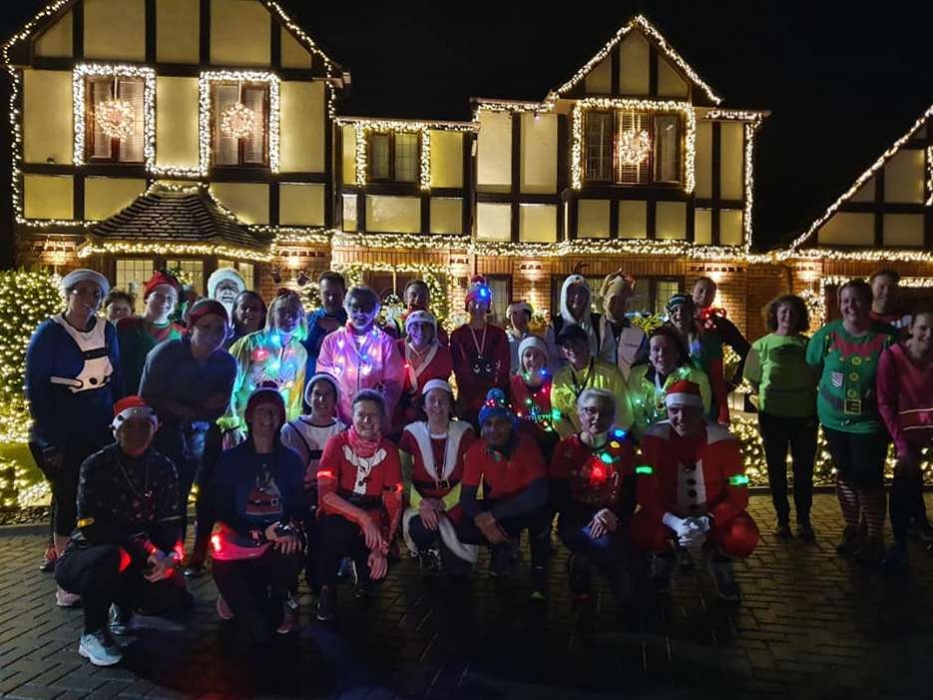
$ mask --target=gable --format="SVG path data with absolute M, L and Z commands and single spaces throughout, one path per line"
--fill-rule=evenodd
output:
M 722 100 L 678 54 L 644 16 L 639 15 L 622 27 L 604 47 L 568 81 L 557 90 L 558 96 L 575 96 L 570 94 L 670 97 L 683 99 L 689 96 L 692 88 L 695 96 L 702 102 L 718 105 Z M 656 84 L 652 86 L 652 73 Z
M 844 248 L 871 247 L 916 249 L 929 246 L 932 242 L 927 239 L 925 221 L 929 207 L 933 204 L 933 126 L 930 122 L 933 111 L 932 105 L 908 130 L 865 171 L 854 182 L 790 247 L 791 253 L 802 246 L 809 248 L 816 246 Z
M 2 59 L 4 64 L 25 66 L 30 64 L 32 57 L 31 45 L 35 47 L 35 55 L 44 58 L 71 58 L 74 54 L 73 31 L 77 12 L 82 15 L 84 59 L 146 61 L 147 21 L 153 21 L 156 40 L 156 60 L 163 62 L 200 64 L 200 33 L 201 13 L 199 0 L 162 0 L 152 5 L 155 11 L 149 14 L 147 0 L 52 0 L 2 46 Z M 279 60 L 284 69 L 317 69 L 331 77 L 343 77 L 342 68 L 321 50 L 309 35 L 296 25 L 275 0 L 210 0 L 211 30 L 211 62 L 217 65 L 248 66 L 271 66 Z M 280 53 L 273 58 L 270 51 L 270 29 L 274 23 L 281 27 Z

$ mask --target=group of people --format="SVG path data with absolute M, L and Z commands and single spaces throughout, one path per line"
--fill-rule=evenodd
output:
M 585 277 L 573 274 L 562 284 L 560 308 L 542 336 L 532 332 L 530 304 L 512 303 L 507 330 L 488 322 L 493 293 L 483 277 L 472 278 L 464 300 L 468 321 L 448 336 L 432 313 L 428 286 L 415 280 L 404 291 L 405 312 L 397 323 L 379 323 L 380 298 L 365 285 L 348 289 L 341 274 L 327 271 L 319 280 L 321 307 L 307 314 L 297 292 L 282 289 L 267 306 L 232 269 L 221 269 L 209 279 L 208 296 L 178 310 L 185 291 L 171 273 L 157 271 L 144 287 L 144 315 L 125 314 L 133 304 L 93 270 L 74 270 L 63 279 L 67 310 L 39 325 L 27 352 L 26 388 L 34 418 L 31 448 L 53 491 L 53 541 L 43 566 L 55 573 L 59 606 L 84 605 L 85 626 L 78 651 L 99 666 L 121 661 L 113 636 L 129 631 L 134 610 L 155 613 L 188 603 L 183 577 L 204 575 L 208 562 L 218 589 L 217 614 L 258 643 L 299 629 L 297 586 L 302 570 L 317 598 L 314 614 L 321 622 L 335 619 L 338 579 L 348 572 L 357 596 L 367 596 L 406 546 L 426 575 L 470 576 L 482 548 L 490 548 L 490 577 L 506 576 L 516 560 L 520 536 L 528 531 L 532 599 L 545 599 L 552 527 L 570 552 L 569 585 L 576 603 L 585 604 L 597 571 L 625 607 L 642 584 L 659 593 L 669 589 L 673 564 L 698 546 L 723 599 L 741 598 L 731 562 L 752 554 L 760 535 L 747 511 L 748 485 L 740 443 L 729 431 L 728 393 L 744 375 L 756 387 L 779 537 L 790 537 L 786 458 L 791 448 L 798 536 L 815 538 L 809 516 L 818 419 L 824 429 L 837 469 L 837 490 L 847 529 L 839 551 L 866 563 L 904 564 L 909 523 L 927 526 L 920 491 L 919 450 L 929 436 L 928 382 L 933 313 L 888 319 L 897 274 L 887 271 L 840 288 L 842 320 L 830 322 L 808 341 L 806 305 L 796 296 L 779 297 L 765 310 L 769 334 L 750 346 L 714 302 L 717 284 L 707 277 L 667 303 L 668 321 L 647 335 L 626 316 L 636 280 L 621 271 L 604 279 L 600 313 Z M 883 469 L 889 432 L 899 454 L 891 505 L 896 544 L 885 555 Z M 194 546 L 185 551 L 187 505 L 197 483 Z M 732 377 L 725 378 L 725 345 L 742 358 Z

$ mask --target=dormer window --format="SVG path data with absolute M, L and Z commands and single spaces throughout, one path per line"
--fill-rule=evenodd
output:
M 587 182 L 625 185 L 682 184 L 682 120 L 680 115 L 619 110 L 615 111 L 590 111 L 585 114 L 584 153 L 585 178 Z
M 265 83 L 237 82 L 213 82 L 211 86 L 212 108 L 212 157 L 214 166 L 234 166 L 269 167 L 269 126 L 270 104 L 269 85 Z

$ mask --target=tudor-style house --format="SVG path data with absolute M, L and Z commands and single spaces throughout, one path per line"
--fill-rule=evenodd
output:
M 296 285 L 331 267 L 388 293 L 416 277 L 427 279 L 443 311 L 459 311 L 468 276 L 481 272 L 490 279 L 499 321 L 510 299 L 526 299 L 544 313 L 555 308 L 562 279 L 577 269 L 597 284 L 604 275 L 624 268 L 638 279 L 635 309 L 654 312 L 700 274 L 719 281 L 719 302 L 738 326 L 754 337 L 762 331 L 758 310 L 776 293 L 807 290 L 823 304 L 841 275 L 867 275 L 881 257 L 895 258 L 913 285 L 930 276 L 932 131 L 927 126 L 928 113 L 787 249 L 752 254 L 755 140 L 768 112 L 728 106 L 643 15 L 626 22 L 577 72 L 555 77 L 554 88 L 536 102 L 473 98 L 471 118 L 457 122 L 345 115 L 339 99 L 351 76 L 272 0 L 54 0 L 4 45 L 1 55 L 12 79 L 13 225 L 16 265 L 65 269 L 93 265 L 123 288 L 134 289 L 159 266 L 181 270 L 203 293 L 206 277 L 219 266 L 236 266 L 250 284 L 268 296 L 279 284 Z

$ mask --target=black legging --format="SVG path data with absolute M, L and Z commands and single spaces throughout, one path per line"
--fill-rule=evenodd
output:
M 923 502 L 922 488 L 923 482 L 922 474 L 918 471 L 913 473 L 903 472 L 894 475 L 890 492 L 890 514 L 892 529 L 895 541 L 902 545 L 907 543 L 909 527 L 912 518 L 925 518 L 925 506 L 921 512 L 917 504 Z
M 183 606 L 187 598 L 183 576 L 176 574 L 156 583 L 151 583 L 142 578 L 142 565 L 132 564 L 122 572 L 118 571 L 121 560 L 121 548 L 115 545 L 97 545 L 79 549 L 69 548 L 56 565 L 55 576 L 58 585 L 66 591 L 80 595 L 84 614 L 85 633 L 92 633 L 103 629 L 107 623 L 110 605 L 115 603 L 128 612 L 134 609 L 142 609 L 149 614 L 158 614 Z
M 788 499 L 787 466 L 786 460 L 789 447 L 791 453 L 794 477 L 793 494 L 798 523 L 809 523 L 812 504 L 813 475 L 817 446 L 818 421 L 815 417 L 805 418 L 783 417 L 761 412 L 758 417 L 767 465 L 769 485 L 773 504 L 779 523 L 789 522 L 790 510 Z
M 62 466 L 56 467 L 47 462 L 45 456 L 35 443 L 29 443 L 30 450 L 37 464 L 49 482 L 52 494 L 52 531 L 54 535 L 69 537 L 75 529 L 77 513 L 77 495 L 81 464 L 91 455 L 103 447 L 73 437 L 63 451 Z
M 312 552 L 315 561 L 314 578 L 317 585 L 335 586 L 337 581 L 340 562 L 346 557 L 350 557 L 356 565 L 358 580 L 367 584 L 370 579 L 368 563 L 369 552 L 360 525 L 340 515 L 330 514 L 318 519 L 314 526 Z
M 459 557 L 450 550 L 444 543 L 439 530 L 429 530 L 423 523 L 420 516 L 416 515 L 409 521 L 408 530 L 409 535 L 421 552 L 434 547 L 438 547 L 440 551 L 446 572 L 453 575 L 465 575 L 469 573 L 472 567 L 472 563 Z
M 251 639 L 261 641 L 270 639 L 273 627 L 281 620 L 282 604 L 297 586 L 298 576 L 304 563 L 304 555 L 301 551 L 291 554 L 282 554 L 271 545 L 262 556 L 252 559 L 226 561 L 214 560 L 212 571 L 217 588 Z

